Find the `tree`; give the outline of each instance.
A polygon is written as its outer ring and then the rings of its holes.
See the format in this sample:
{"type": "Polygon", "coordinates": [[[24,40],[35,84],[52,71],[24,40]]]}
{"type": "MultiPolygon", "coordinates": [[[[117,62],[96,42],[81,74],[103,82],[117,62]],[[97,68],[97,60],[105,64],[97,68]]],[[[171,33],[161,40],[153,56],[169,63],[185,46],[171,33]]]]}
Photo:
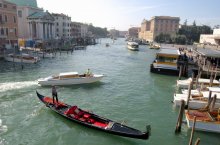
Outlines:
{"type": "Polygon", "coordinates": [[[196,26],[196,21],[194,19],[193,24],[193,26],[196,26]]]}
{"type": "Polygon", "coordinates": [[[186,19],[183,24],[185,26],[187,26],[187,19],[186,19]]]}

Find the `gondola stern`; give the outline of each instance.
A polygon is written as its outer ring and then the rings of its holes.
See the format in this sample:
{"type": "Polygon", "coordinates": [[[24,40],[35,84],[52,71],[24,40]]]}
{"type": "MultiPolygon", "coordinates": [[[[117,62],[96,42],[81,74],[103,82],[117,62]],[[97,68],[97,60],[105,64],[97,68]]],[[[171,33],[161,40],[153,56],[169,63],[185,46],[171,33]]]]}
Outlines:
{"type": "Polygon", "coordinates": [[[152,126],[148,125],[146,127],[146,132],[145,133],[147,134],[147,138],[149,138],[150,135],[151,137],[151,127],[152,126]]]}

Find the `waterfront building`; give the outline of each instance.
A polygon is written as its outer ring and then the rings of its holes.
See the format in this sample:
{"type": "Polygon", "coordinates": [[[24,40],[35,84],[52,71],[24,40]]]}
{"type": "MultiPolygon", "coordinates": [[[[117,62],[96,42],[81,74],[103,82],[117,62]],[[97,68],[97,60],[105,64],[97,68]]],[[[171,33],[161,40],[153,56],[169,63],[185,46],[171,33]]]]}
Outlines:
{"type": "Polygon", "coordinates": [[[128,37],[133,38],[138,38],[138,34],[140,29],[139,27],[132,27],[128,29],[128,37]]]}
{"type": "Polygon", "coordinates": [[[10,48],[13,46],[17,45],[17,38],[18,40],[17,33],[18,29],[17,16],[17,8],[15,4],[4,0],[0,0],[0,53],[1,57],[3,53],[3,48],[6,47],[6,48],[10,48]]]}
{"type": "Polygon", "coordinates": [[[36,40],[43,40],[54,39],[55,37],[54,17],[47,11],[46,12],[40,11],[41,12],[36,12],[28,16],[27,19],[29,27],[29,39],[36,40]]]}
{"type": "Polygon", "coordinates": [[[180,19],[179,17],[161,16],[154,16],[149,21],[144,19],[141,24],[140,33],[139,31],[138,37],[141,39],[148,41],[154,41],[155,37],[160,34],[162,33],[165,34],[174,35],[178,32],[179,28],[179,23],[180,19]]]}
{"type": "Polygon", "coordinates": [[[37,8],[39,7],[25,6],[19,6],[17,7],[18,23],[18,38],[27,40],[28,39],[32,39],[31,29],[30,25],[31,27],[29,20],[27,18],[34,13],[38,13],[39,11],[39,13],[43,12],[43,9],[37,8]]]}
{"type": "Polygon", "coordinates": [[[77,38],[81,37],[81,23],[77,22],[71,22],[70,28],[71,26],[70,34],[72,38],[77,38]]]}
{"type": "Polygon", "coordinates": [[[213,32],[213,34],[201,34],[200,37],[200,43],[209,44],[216,45],[220,45],[220,29],[214,29],[213,32]]]}
{"type": "Polygon", "coordinates": [[[115,29],[110,29],[109,32],[110,36],[114,38],[118,38],[119,36],[119,31],[115,29]]]}
{"type": "Polygon", "coordinates": [[[55,20],[54,22],[55,24],[55,34],[56,38],[58,38],[69,39],[71,36],[71,17],[70,17],[66,15],[61,13],[61,14],[54,13],[52,14],[55,20]]]}
{"type": "Polygon", "coordinates": [[[88,31],[88,24],[85,24],[81,23],[81,32],[80,30],[81,34],[82,39],[83,38],[87,37],[88,31]]]}

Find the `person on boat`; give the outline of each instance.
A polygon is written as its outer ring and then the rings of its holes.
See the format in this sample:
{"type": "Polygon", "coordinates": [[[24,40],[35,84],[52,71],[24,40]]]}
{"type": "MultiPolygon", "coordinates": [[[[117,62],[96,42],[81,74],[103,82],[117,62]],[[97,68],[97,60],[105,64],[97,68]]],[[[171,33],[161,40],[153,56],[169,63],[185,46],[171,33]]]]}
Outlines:
{"type": "Polygon", "coordinates": [[[57,104],[58,103],[58,99],[56,87],[53,85],[52,88],[52,92],[53,100],[53,104],[55,104],[54,99],[55,97],[56,99],[57,104]]]}
{"type": "Polygon", "coordinates": [[[86,73],[86,77],[88,77],[92,75],[92,74],[89,68],[86,73]]]}

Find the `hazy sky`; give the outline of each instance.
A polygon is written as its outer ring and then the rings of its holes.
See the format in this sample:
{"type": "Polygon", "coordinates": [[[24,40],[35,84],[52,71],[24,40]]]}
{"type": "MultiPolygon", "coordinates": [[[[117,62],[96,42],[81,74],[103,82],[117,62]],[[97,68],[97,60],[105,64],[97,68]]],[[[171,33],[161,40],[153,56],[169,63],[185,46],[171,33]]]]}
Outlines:
{"type": "Polygon", "coordinates": [[[144,18],[148,20],[153,16],[173,16],[180,17],[181,21],[179,22],[182,23],[187,19],[188,20],[188,24],[192,24],[195,19],[197,25],[207,25],[212,26],[220,24],[220,0],[37,0],[38,6],[50,12],[57,13],[63,13],[68,15],[72,17],[72,21],[87,23],[91,23],[95,26],[103,27],[107,27],[109,29],[114,28],[120,30],[126,30],[132,26],[140,26],[142,21],[144,18]]]}

